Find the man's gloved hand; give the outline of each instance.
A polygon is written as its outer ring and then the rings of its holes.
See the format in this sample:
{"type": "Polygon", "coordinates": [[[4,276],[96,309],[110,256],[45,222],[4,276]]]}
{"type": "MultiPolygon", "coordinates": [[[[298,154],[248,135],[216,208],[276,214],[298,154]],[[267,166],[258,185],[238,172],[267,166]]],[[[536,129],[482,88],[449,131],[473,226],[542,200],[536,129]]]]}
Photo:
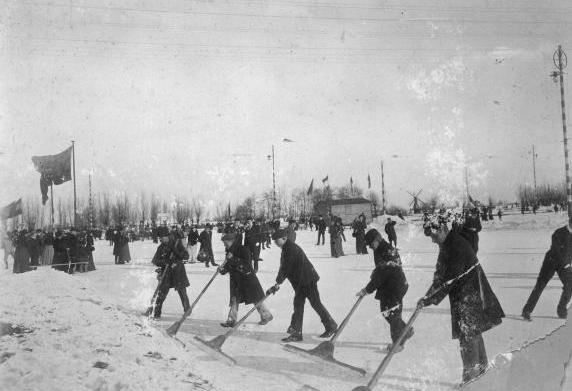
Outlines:
{"type": "Polygon", "coordinates": [[[356,296],[359,297],[363,297],[368,294],[367,293],[365,289],[362,289],[356,293],[356,296]]]}
{"type": "Polygon", "coordinates": [[[279,289],[279,284],[275,284],[266,291],[266,295],[275,294],[279,289]]]}
{"type": "Polygon", "coordinates": [[[420,309],[421,309],[430,305],[433,304],[430,300],[430,298],[425,296],[421,298],[420,298],[417,303],[417,308],[420,309]]]}

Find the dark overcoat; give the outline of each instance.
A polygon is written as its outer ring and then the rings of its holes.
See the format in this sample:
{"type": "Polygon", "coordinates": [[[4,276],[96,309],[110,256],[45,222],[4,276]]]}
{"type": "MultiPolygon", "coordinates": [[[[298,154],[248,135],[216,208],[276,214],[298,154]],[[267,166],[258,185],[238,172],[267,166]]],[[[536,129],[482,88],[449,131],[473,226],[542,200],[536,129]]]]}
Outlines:
{"type": "Polygon", "coordinates": [[[429,304],[439,304],[448,294],[450,302],[452,329],[452,338],[457,339],[470,339],[500,324],[505,315],[497,298],[490,286],[482,268],[478,265],[468,273],[450,285],[445,285],[446,281],[452,280],[466,272],[474,265],[478,264],[478,259],[469,243],[457,233],[451,231],[440,247],[433,283],[426,294],[429,304]]]}
{"type": "Polygon", "coordinates": [[[251,254],[248,248],[236,242],[226,251],[227,256],[225,264],[221,269],[221,274],[229,273],[230,279],[230,297],[236,297],[238,303],[250,304],[259,302],[265,295],[263,290],[251,264],[251,254]]]}
{"type": "Polygon", "coordinates": [[[161,268],[160,272],[162,275],[164,268],[168,268],[164,277],[163,286],[166,287],[178,289],[186,288],[190,285],[188,279],[183,261],[189,259],[189,255],[180,239],[176,239],[171,236],[169,242],[166,244],[161,243],[158,247],[152,261],[153,264],[161,268]]]}
{"type": "Polygon", "coordinates": [[[281,284],[287,278],[290,282],[294,290],[313,285],[320,279],[318,274],[302,249],[296,244],[288,240],[284,244],[282,248],[279,271],[276,279],[276,283],[281,284]]]}

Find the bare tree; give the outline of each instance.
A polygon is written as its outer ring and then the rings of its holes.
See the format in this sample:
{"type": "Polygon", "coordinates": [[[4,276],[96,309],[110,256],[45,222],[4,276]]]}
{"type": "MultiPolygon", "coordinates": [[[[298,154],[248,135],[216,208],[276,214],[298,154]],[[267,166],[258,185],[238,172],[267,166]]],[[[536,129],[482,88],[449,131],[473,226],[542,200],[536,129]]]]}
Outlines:
{"type": "Polygon", "coordinates": [[[201,218],[203,215],[204,211],[204,207],[201,201],[196,198],[194,198],[192,202],[192,208],[194,211],[194,215],[198,225],[198,222],[199,224],[201,218]]]}

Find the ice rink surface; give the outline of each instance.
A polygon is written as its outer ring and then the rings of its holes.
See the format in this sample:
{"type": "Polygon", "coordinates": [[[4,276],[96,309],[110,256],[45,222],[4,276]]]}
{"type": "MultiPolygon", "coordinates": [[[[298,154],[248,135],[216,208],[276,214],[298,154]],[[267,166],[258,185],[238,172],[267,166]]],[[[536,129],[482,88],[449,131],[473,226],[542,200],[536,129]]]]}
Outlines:
{"type": "MultiPolygon", "coordinates": [[[[221,347],[224,352],[236,359],[238,365],[228,366],[198,349],[190,342],[195,335],[210,338],[226,332],[219,324],[226,320],[229,299],[228,276],[218,276],[176,335],[187,347],[171,340],[156,329],[165,329],[181,315],[182,307],[176,292],[171,291],[164,305],[162,320],[151,322],[137,313],[146,309],[156,284],[154,268],[149,262],[157,245],[149,241],[130,243],[132,264],[114,266],[111,247],[104,241],[97,241],[94,254],[97,271],[71,276],[44,268],[17,276],[5,271],[0,272],[1,322],[20,325],[32,331],[0,337],[0,383],[2,389],[115,390],[300,390],[304,389],[349,390],[366,382],[383,357],[380,349],[390,342],[389,328],[379,311],[379,305],[372,295],[365,298],[339,339],[335,351],[336,359],[369,371],[367,377],[351,376],[340,370],[308,360],[283,349],[280,339],[285,336],[292,312],[293,291],[288,281],[266,302],[275,319],[265,326],[259,326],[257,312],[221,347]],[[107,364],[106,368],[93,367],[98,360],[107,364]]],[[[489,361],[499,364],[511,359],[511,353],[552,332],[565,323],[555,315],[561,286],[557,278],[550,281],[529,323],[520,317],[523,305],[533,287],[553,231],[566,223],[565,214],[506,215],[503,222],[485,223],[480,235],[479,258],[491,285],[507,314],[501,325],[484,334],[489,361]]],[[[424,309],[414,324],[415,335],[407,344],[405,350],[394,357],[378,386],[378,390],[447,390],[459,388],[462,365],[457,341],[452,339],[448,299],[437,306],[424,309]]],[[[316,246],[316,231],[297,231],[297,242],[305,251],[321,277],[318,285],[323,303],[339,324],[356,300],[355,293],[366,285],[373,267],[373,255],[355,255],[355,241],[346,229],[345,257],[331,259],[327,233],[325,246],[316,246]]],[[[438,252],[438,247],[422,234],[418,221],[409,218],[397,227],[398,245],[410,287],[404,301],[404,320],[410,316],[418,299],[424,294],[431,282],[438,252]]],[[[269,250],[262,251],[259,278],[264,289],[273,285],[279,267],[280,249],[273,244],[269,250]]],[[[324,331],[319,319],[307,302],[304,320],[304,341],[296,345],[310,350],[323,340],[317,337],[324,331]]],[[[192,302],[216,270],[197,263],[185,265],[191,283],[188,293],[192,302]]],[[[218,234],[212,234],[216,260],[224,259],[224,250],[218,234]]],[[[484,389],[476,382],[470,390],[484,389]]],[[[241,305],[239,316],[249,309],[241,305]]]]}

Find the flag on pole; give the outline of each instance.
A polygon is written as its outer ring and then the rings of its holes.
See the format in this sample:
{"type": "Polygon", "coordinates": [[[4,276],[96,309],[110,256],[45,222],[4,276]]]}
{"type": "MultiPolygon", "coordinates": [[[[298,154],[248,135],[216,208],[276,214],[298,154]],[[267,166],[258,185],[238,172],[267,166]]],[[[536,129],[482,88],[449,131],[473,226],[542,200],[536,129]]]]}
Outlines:
{"type": "Polygon", "coordinates": [[[322,179],[323,184],[325,184],[328,180],[328,174],[326,177],[322,179]]]}
{"type": "Polygon", "coordinates": [[[313,178],[311,182],[311,183],[308,189],[307,194],[309,197],[312,194],[313,190],[313,178]]]}
{"type": "Polygon", "coordinates": [[[371,179],[369,173],[367,178],[368,184],[368,189],[371,189],[371,179]]]}
{"type": "Polygon", "coordinates": [[[32,161],[37,171],[41,174],[40,181],[40,186],[42,197],[42,203],[44,206],[48,198],[48,189],[52,184],[59,185],[72,179],[71,166],[72,146],[57,155],[33,156],[32,161]]]}
{"type": "Polygon", "coordinates": [[[6,220],[6,219],[15,217],[22,214],[22,200],[21,198],[11,203],[4,207],[0,210],[0,217],[2,220],[6,220]]]}
{"type": "Polygon", "coordinates": [[[281,141],[289,143],[295,142],[293,140],[286,138],[285,138],[281,141]]]}
{"type": "Polygon", "coordinates": [[[354,178],[350,177],[350,185],[353,186],[353,179],[354,178]]]}

